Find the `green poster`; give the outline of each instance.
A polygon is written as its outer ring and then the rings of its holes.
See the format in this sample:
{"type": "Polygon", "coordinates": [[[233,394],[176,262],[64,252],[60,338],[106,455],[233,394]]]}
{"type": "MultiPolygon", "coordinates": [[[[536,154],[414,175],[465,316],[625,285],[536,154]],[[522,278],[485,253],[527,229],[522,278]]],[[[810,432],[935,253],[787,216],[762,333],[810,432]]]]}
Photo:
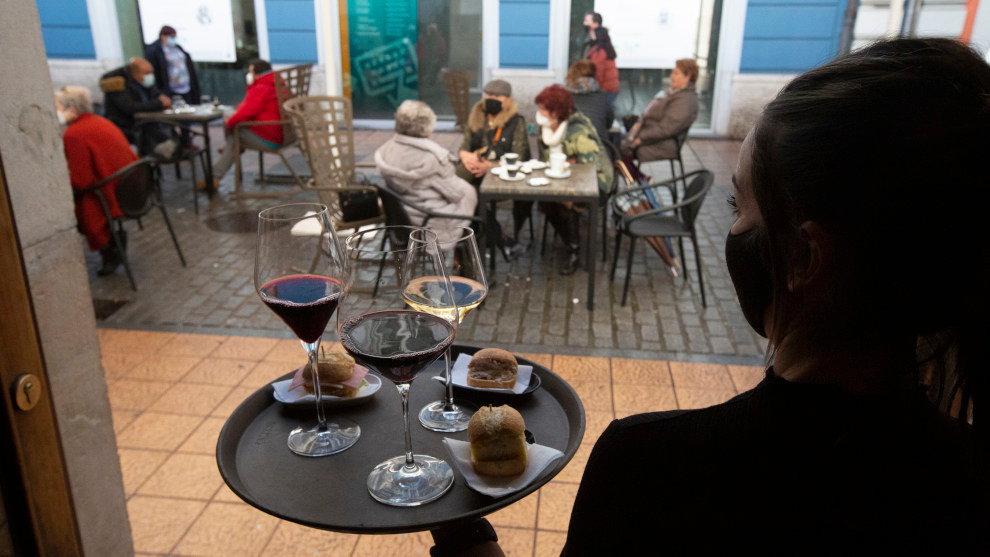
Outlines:
{"type": "Polygon", "coordinates": [[[351,64],[352,97],[355,115],[360,118],[391,118],[402,100],[418,98],[418,62],[416,50],[417,32],[417,0],[348,0],[348,30],[351,64]]]}

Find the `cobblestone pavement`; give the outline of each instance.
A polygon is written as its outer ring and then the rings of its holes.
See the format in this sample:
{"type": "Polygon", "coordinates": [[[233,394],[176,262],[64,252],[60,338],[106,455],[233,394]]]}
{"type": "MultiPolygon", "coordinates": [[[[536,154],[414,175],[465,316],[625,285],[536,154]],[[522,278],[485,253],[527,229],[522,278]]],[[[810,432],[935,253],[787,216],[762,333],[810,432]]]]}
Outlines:
{"type": "MultiPolygon", "coordinates": [[[[715,184],[702,206],[697,224],[709,308],[701,306],[693,251],[686,239],[685,278],[673,279],[657,256],[640,242],[634,259],[628,305],[620,306],[627,246],[624,242],[614,285],[608,282],[614,238],[609,230],[609,263],[597,258],[595,311],[586,310],[586,273],[582,270],[567,278],[555,272],[565,255],[559,241],[553,243],[548,234],[546,255],[541,255],[538,246],[508,264],[499,259],[495,283],[484,305],[469,316],[458,332],[458,342],[501,346],[520,352],[548,352],[588,356],[625,357],[753,365],[761,362],[765,343],[749,329],[740,310],[724,264],[724,239],[732,217],[725,200],[739,147],[736,141],[691,139],[683,154],[687,171],[705,167],[716,173],[715,184]]],[[[86,253],[91,288],[101,327],[288,338],[292,334],[259,300],[252,285],[257,210],[277,203],[315,200],[314,194],[300,193],[276,199],[232,199],[233,171],[221,180],[220,195],[210,202],[200,194],[200,215],[194,214],[188,166],[178,181],[173,170],[166,167],[164,189],[168,211],[189,266],[182,268],[160,216],[154,213],[143,219],[144,230],[129,224],[129,255],[139,291],[131,291],[122,268],[109,277],[96,277],[99,255],[86,253]]],[[[358,162],[373,162],[373,151],[392,134],[384,131],[360,131],[355,134],[358,162]]],[[[258,157],[245,154],[247,188],[278,191],[288,186],[254,184],[258,157]]],[[[664,162],[647,165],[645,171],[657,180],[670,176],[669,166],[664,162]]],[[[459,133],[437,133],[434,139],[454,151],[460,142],[459,133]]],[[[510,226],[509,203],[498,209],[503,225],[510,226]]],[[[213,128],[214,146],[224,143],[219,128],[213,128]]],[[[266,172],[271,173],[277,158],[266,158],[266,172]]],[[[536,236],[541,236],[542,215],[536,219],[536,236]]],[[[301,156],[291,157],[306,171],[301,156]]],[[[529,244],[528,232],[522,232],[521,242],[529,244]]],[[[330,327],[326,338],[335,337],[330,327]]]]}

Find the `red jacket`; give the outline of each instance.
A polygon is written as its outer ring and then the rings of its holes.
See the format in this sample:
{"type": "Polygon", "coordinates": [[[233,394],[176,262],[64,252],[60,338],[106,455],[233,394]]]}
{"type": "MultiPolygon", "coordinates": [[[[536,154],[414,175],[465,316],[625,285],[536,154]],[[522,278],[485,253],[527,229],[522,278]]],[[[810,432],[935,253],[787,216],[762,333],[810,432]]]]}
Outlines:
{"type": "MultiPolygon", "coordinates": [[[[71,186],[76,190],[88,187],[134,161],[138,158],[132,151],[127,139],[117,126],[105,118],[89,113],[80,115],[68,125],[63,134],[63,141],[70,177],[71,186]]],[[[110,242],[110,231],[106,217],[96,194],[88,194],[76,200],[75,207],[79,227],[85,236],[91,250],[99,250],[110,242]]],[[[113,216],[122,216],[115,196],[116,182],[111,182],[102,188],[113,216]]]]}
{"type": "MultiPolygon", "coordinates": [[[[269,72],[256,78],[254,82],[248,86],[246,96],[238,106],[235,112],[226,122],[227,129],[232,131],[238,122],[249,121],[279,121],[281,117],[274,81],[274,73],[269,72]]],[[[268,125],[264,126],[253,126],[248,129],[263,139],[278,144],[283,143],[283,130],[281,125],[268,125]]]]}
{"type": "Polygon", "coordinates": [[[593,46],[588,53],[588,59],[596,65],[596,79],[600,88],[608,93],[617,93],[619,89],[619,78],[618,69],[614,60],[608,60],[606,52],[598,46],[593,46]]]}

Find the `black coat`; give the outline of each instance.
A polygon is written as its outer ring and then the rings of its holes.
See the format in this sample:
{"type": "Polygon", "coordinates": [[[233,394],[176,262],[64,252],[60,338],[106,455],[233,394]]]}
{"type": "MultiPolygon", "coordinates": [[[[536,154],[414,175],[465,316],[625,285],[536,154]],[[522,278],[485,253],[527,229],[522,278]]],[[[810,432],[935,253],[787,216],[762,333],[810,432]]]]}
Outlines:
{"type": "Polygon", "coordinates": [[[144,87],[133,78],[128,68],[125,66],[106,73],[101,77],[100,87],[104,94],[104,109],[105,117],[114,123],[125,135],[132,144],[136,139],[134,114],[140,112],[161,111],[164,107],[159,97],[162,93],[156,85],[149,88],[144,87]]]}
{"type": "MultiPolygon", "coordinates": [[[[156,84],[166,95],[171,96],[179,94],[170,89],[168,73],[168,61],[165,55],[160,38],[145,47],[145,58],[153,65],[156,84]]],[[[193,104],[198,104],[200,99],[200,88],[194,65],[190,55],[180,46],[175,46],[184,54],[186,62],[186,66],[190,79],[190,90],[188,96],[193,104]]]]}

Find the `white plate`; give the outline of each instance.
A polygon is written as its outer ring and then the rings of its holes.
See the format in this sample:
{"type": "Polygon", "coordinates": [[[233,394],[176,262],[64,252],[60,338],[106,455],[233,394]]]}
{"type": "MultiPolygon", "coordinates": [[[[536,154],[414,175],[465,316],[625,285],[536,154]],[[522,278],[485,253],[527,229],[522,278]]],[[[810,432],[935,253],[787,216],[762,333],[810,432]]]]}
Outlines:
{"type": "Polygon", "coordinates": [[[529,185],[535,187],[544,187],[549,185],[551,183],[548,179],[540,177],[529,178],[528,183],[529,185]]]}
{"type": "Polygon", "coordinates": [[[549,167],[545,172],[545,175],[550,178],[561,179],[570,177],[571,173],[569,169],[565,169],[562,173],[558,174],[553,172],[549,167]]]}
{"type": "MultiPolygon", "coordinates": [[[[325,396],[321,397],[324,405],[328,407],[345,407],[360,404],[368,401],[382,387],[382,380],[375,374],[369,373],[363,378],[367,385],[362,386],[358,391],[355,397],[350,398],[333,396],[325,396]]],[[[302,404],[313,404],[316,396],[301,389],[289,392],[288,388],[292,382],[292,378],[272,383],[274,398],[280,402],[293,405],[302,404]]]]}
{"type": "Polygon", "coordinates": [[[513,182],[514,181],[520,181],[526,178],[525,174],[521,172],[517,172],[516,176],[512,178],[507,177],[505,172],[504,167],[495,167],[490,171],[501,179],[507,181],[513,182]]]}

